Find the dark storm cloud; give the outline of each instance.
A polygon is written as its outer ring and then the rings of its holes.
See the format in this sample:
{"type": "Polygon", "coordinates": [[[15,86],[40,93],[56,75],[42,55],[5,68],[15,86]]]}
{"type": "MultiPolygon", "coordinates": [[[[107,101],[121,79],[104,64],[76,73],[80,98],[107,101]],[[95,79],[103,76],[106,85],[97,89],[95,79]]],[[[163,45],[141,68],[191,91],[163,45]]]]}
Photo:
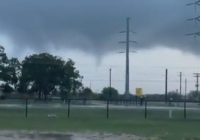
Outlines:
{"type": "Polygon", "coordinates": [[[138,33],[133,37],[140,43],[136,46],[143,49],[152,47],[158,45],[163,45],[169,47],[174,47],[179,48],[182,50],[188,50],[191,52],[198,52],[199,48],[195,46],[194,41],[190,38],[186,37],[184,34],[195,31],[195,29],[192,23],[187,23],[185,19],[195,15],[194,13],[193,7],[186,7],[185,4],[189,1],[181,0],[0,0],[0,34],[9,37],[14,44],[16,49],[22,49],[31,48],[37,51],[43,50],[47,50],[51,47],[58,48],[75,48],[92,53],[101,54],[111,50],[115,50],[118,44],[117,42],[124,39],[122,35],[118,34],[119,31],[125,29],[125,17],[132,17],[131,23],[132,29],[138,33]]]}

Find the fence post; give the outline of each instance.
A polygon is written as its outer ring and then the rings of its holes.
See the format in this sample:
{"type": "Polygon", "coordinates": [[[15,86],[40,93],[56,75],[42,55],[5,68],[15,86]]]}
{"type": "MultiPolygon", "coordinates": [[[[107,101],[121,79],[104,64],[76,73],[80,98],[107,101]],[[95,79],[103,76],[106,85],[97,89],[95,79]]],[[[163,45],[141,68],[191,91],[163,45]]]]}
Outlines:
{"type": "Polygon", "coordinates": [[[70,105],[71,101],[72,100],[68,99],[68,118],[70,118],[70,105]]]}
{"type": "Polygon", "coordinates": [[[107,100],[107,120],[109,117],[109,100],[107,100]]]}
{"type": "Polygon", "coordinates": [[[28,115],[28,98],[26,98],[26,102],[25,111],[25,116],[27,119],[28,115]]]}
{"type": "Polygon", "coordinates": [[[145,100],[145,119],[147,119],[147,100],[145,100]]]}
{"type": "Polygon", "coordinates": [[[186,119],[187,112],[186,111],[186,99],[184,102],[184,119],[186,119]]]}
{"type": "Polygon", "coordinates": [[[136,95],[135,98],[136,107],[138,103],[137,102],[138,99],[136,95]]]}

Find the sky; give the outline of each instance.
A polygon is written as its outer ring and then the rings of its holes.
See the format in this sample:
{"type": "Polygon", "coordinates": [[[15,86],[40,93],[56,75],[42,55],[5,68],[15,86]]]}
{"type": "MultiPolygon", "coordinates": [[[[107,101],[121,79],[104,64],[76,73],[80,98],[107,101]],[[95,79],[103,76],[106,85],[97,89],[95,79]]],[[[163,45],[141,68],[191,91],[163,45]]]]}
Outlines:
{"type": "Polygon", "coordinates": [[[21,60],[26,56],[35,53],[48,52],[56,55],[61,56],[65,59],[71,58],[75,61],[77,68],[84,77],[83,81],[84,85],[90,87],[96,92],[101,92],[103,87],[108,86],[109,80],[109,68],[112,68],[112,85],[122,94],[124,93],[125,81],[125,54],[118,53],[125,50],[125,46],[117,42],[125,40],[125,35],[119,32],[126,29],[126,17],[132,18],[130,22],[131,30],[136,33],[131,34],[131,39],[137,41],[137,44],[131,44],[131,51],[136,51],[136,53],[130,53],[130,92],[134,93],[136,87],[143,87],[145,94],[156,93],[164,93],[164,87],[165,69],[169,68],[169,90],[172,91],[179,89],[179,72],[183,72],[183,79],[188,78],[188,91],[195,89],[195,80],[193,76],[193,72],[199,72],[200,68],[200,59],[199,55],[200,49],[198,46],[200,43],[200,38],[185,35],[189,33],[198,32],[200,25],[198,22],[186,21],[186,19],[197,16],[200,10],[200,7],[186,6],[187,3],[194,2],[190,0],[100,0],[35,0],[0,0],[0,45],[4,46],[9,57],[17,57],[21,60]]]}

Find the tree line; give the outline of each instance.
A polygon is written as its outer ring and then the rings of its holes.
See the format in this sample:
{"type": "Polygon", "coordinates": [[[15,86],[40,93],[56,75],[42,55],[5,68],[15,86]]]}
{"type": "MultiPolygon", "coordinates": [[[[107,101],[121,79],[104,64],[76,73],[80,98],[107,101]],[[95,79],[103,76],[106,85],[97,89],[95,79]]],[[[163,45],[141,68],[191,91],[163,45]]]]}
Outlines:
{"type": "MultiPolygon", "coordinates": [[[[48,53],[33,54],[25,57],[24,60],[20,61],[16,58],[8,58],[4,47],[0,46],[0,98],[13,97],[27,97],[42,100],[47,100],[48,98],[57,97],[61,99],[73,98],[94,99],[104,99],[102,100],[110,99],[114,100],[123,99],[128,99],[124,95],[120,95],[116,89],[112,87],[106,87],[102,89],[101,93],[95,93],[89,88],[84,86],[82,83],[83,76],[81,76],[78,70],[75,66],[75,62],[73,60],[69,59],[66,61],[60,57],[52,55],[48,53]]],[[[184,96],[177,93],[177,92],[172,91],[168,93],[168,100],[179,100],[184,99],[184,96]]],[[[165,100],[165,94],[155,94],[153,95],[146,95],[146,99],[153,100],[165,100]]],[[[187,96],[187,99],[196,101],[200,100],[200,94],[195,91],[191,91],[187,96]]],[[[129,95],[129,99],[135,99],[133,95],[129,95]]]]}
{"type": "Polygon", "coordinates": [[[17,58],[8,58],[4,47],[0,46],[0,87],[1,93],[0,98],[13,97],[26,97],[33,98],[41,100],[46,100],[51,97],[58,97],[62,99],[71,98],[99,98],[104,99],[108,98],[109,93],[111,90],[111,97],[116,99],[119,95],[117,90],[113,88],[106,87],[102,90],[102,94],[96,94],[89,88],[83,86],[82,82],[83,76],[81,76],[79,72],[75,66],[75,62],[73,60],[69,59],[66,61],[60,57],[52,55],[48,53],[33,54],[25,57],[23,61],[20,62],[17,58]]]}

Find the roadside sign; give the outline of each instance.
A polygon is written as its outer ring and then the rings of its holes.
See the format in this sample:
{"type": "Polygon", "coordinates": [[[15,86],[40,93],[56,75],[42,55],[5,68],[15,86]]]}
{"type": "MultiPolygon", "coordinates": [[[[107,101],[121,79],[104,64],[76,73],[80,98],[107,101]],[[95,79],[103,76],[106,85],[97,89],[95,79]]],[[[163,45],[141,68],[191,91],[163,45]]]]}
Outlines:
{"type": "Polygon", "coordinates": [[[136,88],[136,96],[140,96],[138,97],[143,96],[143,92],[142,88],[136,88]]]}

